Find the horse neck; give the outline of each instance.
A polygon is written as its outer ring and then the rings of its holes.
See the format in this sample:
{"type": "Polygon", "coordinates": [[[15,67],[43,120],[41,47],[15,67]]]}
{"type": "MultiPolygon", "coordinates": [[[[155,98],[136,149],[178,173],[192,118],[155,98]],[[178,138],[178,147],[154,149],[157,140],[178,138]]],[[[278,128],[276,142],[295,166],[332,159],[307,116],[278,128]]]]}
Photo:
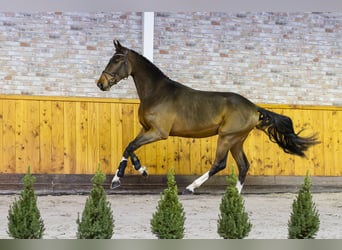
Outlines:
{"type": "Polygon", "coordinates": [[[138,94],[141,101],[145,100],[155,95],[155,91],[163,86],[163,79],[167,77],[154,65],[145,58],[138,54],[134,52],[132,54],[131,66],[132,64],[132,71],[131,76],[133,77],[138,94]]]}

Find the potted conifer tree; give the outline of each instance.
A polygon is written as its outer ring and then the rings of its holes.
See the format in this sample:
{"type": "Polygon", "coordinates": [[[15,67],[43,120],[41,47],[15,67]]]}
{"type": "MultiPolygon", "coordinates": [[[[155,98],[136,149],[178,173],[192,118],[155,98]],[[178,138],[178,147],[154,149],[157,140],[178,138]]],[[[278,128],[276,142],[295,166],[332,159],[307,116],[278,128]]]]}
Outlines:
{"type": "Polygon", "coordinates": [[[292,210],[288,224],[288,239],[311,239],[315,238],[317,232],[318,232],[320,224],[319,215],[318,211],[315,204],[312,199],[311,188],[311,181],[307,172],[304,182],[300,189],[298,194],[292,205],[292,210]]]}
{"type": "Polygon", "coordinates": [[[43,219],[41,217],[40,212],[37,206],[37,198],[33,186],[36,180],[36,178],[30,174],[30,166],[29,165],[27,173],[24,177],[23,181],[24,183],[24,188],[20,195],[19,199],[14,201],[12,205],[10,205],[8,217],[8,229],[7,233],[12,237],[16,239],[41,239],[45,230],[43,219]]]}
{"type": "Polygon", "coordinates": [[[218,222],[218,227],[217,231],[220,236],[225,239],[241,239],[247,237],[251,229],[252,225],[249,220],[248,213],[245,211],[244,202],[236,187],[237,182],[237,178],[233,173],[227,177],[228,185],[224,194],[221,200],[220,208],[220,212],[218,222]]]}
{"type": "Polygon", "coordinates": [[[151,229],[152,233],[156,235],[160,239],[182,239],[184,236],[184,231],[185,213],[182,205],[179,201],[178,196],[178,190],[174,175],[173,167],[169,172],[167,176],[167,187],[162,194],[157,206],[156,211],[153,215],[151,221],[151,229]]]}
{"type": "Polygon", "coordinates": [[[93,187],[86,201],[82,216],[81,220],[78,215],[76,222],[78,226],[77,234],[76,235],[78,239],[110,239],[114,233],[114,224],[113,213],[111,208],[111,204],[107,200],[105,191],[103,187],[106,177],[102,172],[100,165],[95,175],[91,180],[93,187]]]}

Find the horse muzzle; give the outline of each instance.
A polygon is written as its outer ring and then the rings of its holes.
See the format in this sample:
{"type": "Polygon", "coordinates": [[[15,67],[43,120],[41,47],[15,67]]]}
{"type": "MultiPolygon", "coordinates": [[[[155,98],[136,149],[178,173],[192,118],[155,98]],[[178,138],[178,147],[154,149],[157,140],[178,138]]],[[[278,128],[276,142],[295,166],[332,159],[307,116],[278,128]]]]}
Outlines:
{"type": "Polygon", "coordinates": [[[111,87],[109,84],[103,84],[103,83],[99,81],[98,83],[97,81],[97,85],[100,90],[105,91],[109,91],[111,87]]]}
{"type": "Polygon", "coordinates": [[[109,91],[112,86],[118,83],[118,80],[114,77],[110,79],[101,76],[97,83],[98,88],[103,91],[109,91]]]}

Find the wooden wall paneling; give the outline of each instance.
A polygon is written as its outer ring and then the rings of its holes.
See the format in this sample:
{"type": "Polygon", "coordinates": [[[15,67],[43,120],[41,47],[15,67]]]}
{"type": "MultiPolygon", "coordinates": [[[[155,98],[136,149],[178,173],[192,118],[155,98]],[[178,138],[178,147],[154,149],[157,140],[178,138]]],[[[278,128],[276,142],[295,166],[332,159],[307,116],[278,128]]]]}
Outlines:
{"type": "MultiPolygon", "coordinates": [[[[123,151],[130,141],[134,139],[141,127],[138,121],[138,102],[133,100],[89,98],[40,97],[27,96],[6,96],[2,95],[0,99],[0,127],[2,131],[0,136],[1,162],[0,173],[25,173],[29,164],[33,173],[47,174],[94,174],[100,162],[105,174],[114,174],[121,159],[123,151]]],[[[341,149],[342,131],[341,127],[342,113],[342,108],[336,107],[294,106],[282,105],[265,105],[267,109],[289,116],[293,121],[296,133],[302,128],[306,128],[301,135],[306,136],[317,132],[322,143],[311,148],[307,152],[307,158],[302,158],[286,154],[261,131],[254,129],[245,141],[245,152],[251,164],[249,175],[267,176],[276,175],[290,176],[295,175],[300,176],[305,175],[308,169],[313,176],[338,176],[342,174],[341,159],[341,149]]],[[[143,165],[147,166],[150,174],[163,175],[173,166],[177,174],[188,175],[195,174],[199,175],[209,170],[215,158],[216,144],[217,137],[199,139],[172,137],[167,140],[161,141],[144,146],[137,150],[137,154],[143,165]]],[[[227,168],[218,174],[222,175],[230,174],[232,165],[237,165],[229,154],[227,168]]],[[[132,168],[130,160],[125,174],[132,175],[140,174],[132,168]]]]}

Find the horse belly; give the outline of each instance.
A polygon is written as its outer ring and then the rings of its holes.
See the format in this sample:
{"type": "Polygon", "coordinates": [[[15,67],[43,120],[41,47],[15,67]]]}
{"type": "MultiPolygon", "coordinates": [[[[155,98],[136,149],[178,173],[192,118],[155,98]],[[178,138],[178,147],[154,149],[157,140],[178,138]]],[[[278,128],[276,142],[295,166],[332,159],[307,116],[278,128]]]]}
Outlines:
{"type": "Polygon", "coordinates": [[[200,138],[212,136],[217,134],[218,132],[219,125],[217,124],[213,124],[205,126],[198,124],[187,124],[181,123],[183,124],[179,124],[175,123],[170,132],[170,136],[175,136],[193,138],[200,138]]]}

